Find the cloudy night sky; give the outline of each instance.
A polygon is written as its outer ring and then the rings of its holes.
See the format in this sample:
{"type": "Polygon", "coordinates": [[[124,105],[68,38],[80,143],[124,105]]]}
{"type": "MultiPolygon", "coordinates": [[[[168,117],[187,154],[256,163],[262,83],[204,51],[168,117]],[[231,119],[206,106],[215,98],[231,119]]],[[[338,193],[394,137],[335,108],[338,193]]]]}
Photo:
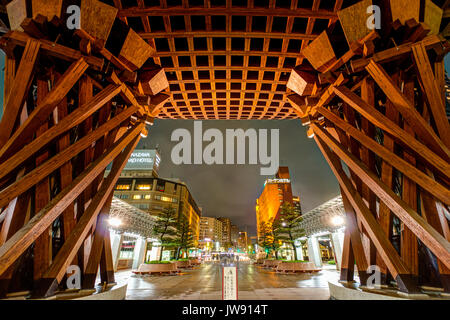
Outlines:
{"type": "MultiPolygon", "coordinates": [[[[196,201],[203,211],[203,216],[220,217],[228,217],[243,230],[247,229],[250,235],[256,235],[256,226],[255,201],[262,191],[265,180],[273,177],[260,175],[260,165],[174,165],[171,159],[171,150],[179,142],[171,142],[171,133],[178,128],[185,128],[190,131],[193,138],[194,121],[188,120],[155,120],[154,126],[150,128],[148,139],[142,139],[138,147],[151,149],[158,145],[160,149],[162,158],[159,175],[166,178],[178,178],[187,184],[196,201]]],[[[225,145],[225,135],[226,129],[280,129],[280,166],[288,166],[290,171],[293,191],[294,195],[300,196],[303,213],[308,211],[339,194],[338,184],[331,170],[321,154],[313,139],[307,139],[306,130],[299,120],[263,120],[241,121],[224,120],[209,120],[203,122],[203,132],[210,128],[217,128],[223,133],[225,145]]],[[[203,142],[204,149],[211,142],[203,142]]],[[[270,132],[267,138],[270,142],[270,132]]]]}

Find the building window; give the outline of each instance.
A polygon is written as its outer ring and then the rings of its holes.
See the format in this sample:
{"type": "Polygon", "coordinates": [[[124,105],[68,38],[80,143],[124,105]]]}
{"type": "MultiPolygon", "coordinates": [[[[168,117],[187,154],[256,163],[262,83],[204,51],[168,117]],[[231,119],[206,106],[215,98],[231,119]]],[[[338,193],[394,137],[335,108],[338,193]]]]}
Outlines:
{"type": "Polygon", "coordinates": [[[140,184],[136,186],[136,190],[151,190],[151,187],[153,187],[149,184],[140,184]]]}
{"type": "Polygon", "coordinates": [[[151,199],[151,195],[149,194],[147,194],[143,197],[147,200],[150,200],[151,199]]]}
{"type": "Polygon", "coordinates": [[[155,200],[161,200],[161,196],[159,195],[155,195],[155,200]]]}
{"type": "Polygon", "coordinates": [[[172,202],[174,203],[177,203],[178,201],[178,199],[174,198],[172,198],[172,202]]]}
{"type": "Polygon", "coordinates": [[[154,210],[163,210],[163,207],[155,205],[153,207],[154,210]]]}
{"type": "Polygon", "coordinates": [[[119,184],[116,186],[116,190],[129,190],[131,189],[131,185],[127,184],[119,184]]]}
{"type": "Polygon", "coordinates": [[[149,209],[149,204],[139,204],[136,206],[140,209],[149,209]]]}
{"type": "Polygon", "coordinates": [[[122,199],[129,199],[129,195],[127,194],[123,194],[119,197],[122,199]]]}
{"type": "Polygon", "coordinates": [[[162,196],[161,199],[162,201],[167,202],[171,202],[172,200],[172,198],[164,196],[162,196]]]}
{"type": "Polygon", "coordinates": [[[141,199],[141,195],[133,195],[133,200],[140,200],[141,199]]]}

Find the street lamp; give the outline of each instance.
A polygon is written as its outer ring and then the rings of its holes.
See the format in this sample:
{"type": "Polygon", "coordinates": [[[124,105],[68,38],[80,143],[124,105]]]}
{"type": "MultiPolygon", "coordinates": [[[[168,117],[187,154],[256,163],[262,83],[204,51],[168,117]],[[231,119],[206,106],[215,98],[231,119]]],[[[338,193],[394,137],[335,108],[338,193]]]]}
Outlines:
{"type": "Polygon", "coordinates": [[[332,217],[331,221],[334,226],[340,226],[344,224],[344,222],[345,222],[343,217],[339,216],[336,216],[332,217]]]}
{"type": "Polygon", "coordinates": [[[115,227],[120,227],[118,226],[122,225],[122,221],[119,219],[114,217],[109,219],[108,218],[108,222],[110,226],[115,227]]]}

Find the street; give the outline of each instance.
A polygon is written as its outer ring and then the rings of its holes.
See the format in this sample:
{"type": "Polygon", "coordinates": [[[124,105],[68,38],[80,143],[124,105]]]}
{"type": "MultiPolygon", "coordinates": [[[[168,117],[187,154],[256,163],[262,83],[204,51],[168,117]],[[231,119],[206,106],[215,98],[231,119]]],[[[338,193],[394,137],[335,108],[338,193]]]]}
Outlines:
{"type": "MultiPolygon", "coordinates": [[[[338,281],[339,275],[334,266],[325,266],[321,272],[314,274],[309,273],[287,274],[279,274],[270,270],[255,266],[250,263],[240,262],[238,270],[238,280],[239,300],[325,300],[329,299],[328,281],[338,281]]],[[[180,275],[164,276],[135,276],[129,270],[116,273],[116,282],[121,283],[128,281],[127,300],[164,300],[168,299],[183,300],[220,300],[222,296],[222,286],[221,267],[219,263],[206,263],[192,270],[184,270],[180,275]]]]}

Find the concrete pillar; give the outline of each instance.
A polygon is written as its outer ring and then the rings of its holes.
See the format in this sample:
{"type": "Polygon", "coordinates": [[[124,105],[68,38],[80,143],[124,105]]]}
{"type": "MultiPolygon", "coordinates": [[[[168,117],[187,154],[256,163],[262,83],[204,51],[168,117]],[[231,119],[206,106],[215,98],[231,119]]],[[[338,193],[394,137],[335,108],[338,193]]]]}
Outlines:
{"type": "Polygon", "coordinates": [[[162,248],[161,246],[157,246],[153,245],[152,248],[150,255],[150,261],[152,261],[159,260],[160,254],[162,248]]]}
{"type": "Polygon", "coordinates": [[[308,245],[308,251],[309,261],[315,263],[316,267],[322,267],[322,260],[321,253],[318,240],[315,236],[312,236],[308,238],[307,247],[308,245]]]}
{"type": "Polygon", "coordinates": [[[111,246],[113,263],[114,267],[114,270],[117,271],[118,263],[118,262],[123,241],[123,234],[119,234],[113,231],[110,231],[111,246]]]}
{"type": "Polygon", "coordinates": [[[304,260],[303,251],[301,246],[296,246],[297,259],[300,260],[304,260]]]}
{"type": "Polygon", "coordinates": [[[139,266],[143,263],[144,263],[146,252],[147,246],[147,242],[145,238],[137,238],[133,254],[133,262],[132,269],[138,269],[139,266]]]}
{"type": "Polygon", "coordinates": [[[340,232],[336,232],[331,234],[331,239],[335,256],[336,258],[336,266],[337,270],[340,270],[341,266],[343,248],[344,234],[345,233],[340,232]]]}

